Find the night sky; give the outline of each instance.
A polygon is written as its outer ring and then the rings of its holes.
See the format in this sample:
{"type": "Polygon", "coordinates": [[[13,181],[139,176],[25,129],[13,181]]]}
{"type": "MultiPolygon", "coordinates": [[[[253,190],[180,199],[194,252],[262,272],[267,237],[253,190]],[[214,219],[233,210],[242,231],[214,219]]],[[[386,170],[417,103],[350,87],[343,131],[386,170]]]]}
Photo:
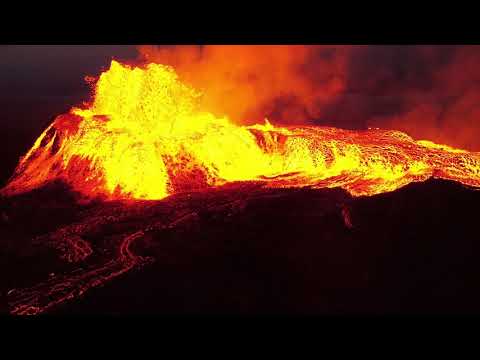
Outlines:
{"type": "MultiPolygon", "coordinates": [[[[270,66],[276,59],[268,51],[252,50],[236,52],[236,57],[214,49],[200,51],[196,59],[183,66],[194,67],[199,74],[206,69],[206,64],[212,63],[227,75],[236,79],[248,79],[250,92],[260,91],[267,86],[262,79],[272,82],[277,79],[268,72],[275,68],[286,82],[271,87],[271,93],[254,109],[250,103],[245,113],[254,116],[266,115],[283,123],[292,123],[292,118],[300,114],[301,122],[347,128],[362,129],[370,126],[402,130],[417,138],[425,138],[472,150],[480,150],[480,66],[480,46],[375,46],[315,46],[302,51],[290,50],[278,69],[270,66]],[[242,62],[243,55],[250,61],[241,74],[235,73],[236,64],[242,62]],[[220,63],[225,57],[229,63],[220,63]]],[[[88,99],[90,90],[84,79],[86,75],[97,75],[108,67],[112,58],[125,61],[138,59],[145,55],[145,51],[138,51],[136,46],[96,46],[63,45],[49,46],[37,45],[33,46],[0,46],[0,125],[2,129],[0,183],[4,183],[11,174],[20,156],[24,154],[45,127],[58,115],[88,99]]],[[[154,47],[148,51],[154,60],[163,60],[162,47],[154,47]]],[[[208,76],[202,75],[193,80],[205,82],[208,76]]],[[[165,58],[165,63],[179,61],[179,55],[174,60],[165,58]]],[[[216,95],[221,97],[223,89],[219,88],[216,95]]]]}

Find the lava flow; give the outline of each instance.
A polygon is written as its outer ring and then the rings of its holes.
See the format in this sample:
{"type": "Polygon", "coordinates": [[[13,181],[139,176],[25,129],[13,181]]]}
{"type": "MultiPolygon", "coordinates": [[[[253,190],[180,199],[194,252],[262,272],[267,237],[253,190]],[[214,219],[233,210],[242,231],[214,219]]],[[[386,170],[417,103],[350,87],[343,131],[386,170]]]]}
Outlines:
{"type": "Polygon", "coordinates": [[[112,61],[110,69],[101,74],[96,84],[95,96],[91,104],[83,108],[73,108],[68,114],[59,116],[41,135],[16,168],[14,175],[2,192],[5,196],[25,192],[41,186],[53,180],[61,179],[86,196],[108,199],[161,199],[174,193],[220,185],[234,181],[263,181],[269,186],[292,187],[342,187],[354,196],[371,195],[395,190],[411,182],[425,180],[431,176],[451,180],[475,187],[480,186],[480,154],[452,148],[427,141],[415,141],[403,132],[372,129],[365,131],[352,131],[321,127],[275,127],[267,121],[264,125],[246,126],[235,125],[227,118],[219,118],[199,108],[201,93],[181,82],[172,68],[158,64],[150,64],[144,67],[132,67],[112,61]]]}
{"type": "MultiPolygon", "coordinates": [[[[0,195],[9,196],[27,192],[59,180],[87,198],[100,198],[104,200],[129,200],[130,207],[120,202],[120,208],[105,215],[99,210],[81,221],[58,229],[35,240],[55,247],[65,262],[84,265],[69,273],[60,274],[32,287],[9,291],[9,303],[13,314],[35,314],[44,312],[53,307],[134,268],[142,266],[152,259],[135,255],[130,249],[131,244],[154,228],[163,229],[197,215],[187,204],[181,212],[177,201],[160,221],[156,213],[152,225],[145,227],[143,222],[124,233],[115,234],[112,244],[107,236],[96,243],[85,240],[100,228],[113,224],[119,227],[134,215],[145,221],[145,208],[167,205],[168,199],[162,202],[130,201],[135,200],[157,200],[178,193],[209,188],[233,182],[258,186],[285,187],[343,188],[354,196],[368,196],[393,191],[412,182],[423,181],[431,177],[451,180],[475,187],[480,187],[480,154],[423,141],[416,141],[403,132],[374,129],[355,131],[313,126],[275,127],[266,120],[264,125],[242,126],[203,110],[200,105],[201,93],[181,82],[172,67],[152,63],[143,67],[132,67],[112,61],[110,69],[101,74],[96,84],[94,100],[83,108],[72,108],[69,113],[57,117],[20,161],[12,177],[0,195]],[[136,213],[135,206],[141,207],[143,212],[136,213]]],[[[351,222],[345,212],[346,224],[351,227],[351,222]]]]}

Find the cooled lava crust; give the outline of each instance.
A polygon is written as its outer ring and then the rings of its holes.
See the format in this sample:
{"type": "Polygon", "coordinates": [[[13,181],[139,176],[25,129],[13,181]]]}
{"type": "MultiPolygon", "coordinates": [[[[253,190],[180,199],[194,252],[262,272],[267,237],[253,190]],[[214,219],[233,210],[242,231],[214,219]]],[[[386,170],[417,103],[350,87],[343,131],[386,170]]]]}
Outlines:
{"type": "Polygon", "coordinates": [[[341,189],[272,189],[255,182],[235,183],[214,189],[174,195],[159,201],[83,201],[65,185],[58,182],[22,195],[0,199],[2,261],[1,288],[4,294],[3,309],[12,314],[357,314],[462,313],[480,312],[480,273],[477,205],[480,201],[480,192],[460,184],[442,180],[429,180],[422,183],[413,183],[393,192],[369,197],[353,197],[341,189]]]}

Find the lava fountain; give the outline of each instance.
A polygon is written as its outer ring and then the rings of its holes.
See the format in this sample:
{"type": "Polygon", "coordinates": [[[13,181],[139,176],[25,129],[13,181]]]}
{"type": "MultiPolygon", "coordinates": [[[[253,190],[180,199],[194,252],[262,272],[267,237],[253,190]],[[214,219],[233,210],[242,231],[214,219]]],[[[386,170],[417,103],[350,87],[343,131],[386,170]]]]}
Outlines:
{"type": "Polygon", "coordinates": [[[342,187],[354,196],[367,196],[395,190],[409,183],[434,177],[456,181],[474,187],[480,187],[480,154],[436,144],[428,141],[416,141],[403,132],[372,129],[365,131],[352,131],[314,126],[275,127],[266,120],[264,125],[244,126],[236,125],[227,118],[219,118],[199,108],[201,93],[180,81],[173,68],[152,63],[142,67],[131,67],[112,60],[110,68],[101,74],[95,86],[95,95],[91,103],[82,108],[74,107],[66,114],[57,117],[20,161],[11,179],[1,193],[11,195],[28,191],[54,180],[62,180],[87,197],[100,197],[104,199],[161,199],[171,194],[216,186],[235,181],[258,181],[274,187],[342,187]]]}

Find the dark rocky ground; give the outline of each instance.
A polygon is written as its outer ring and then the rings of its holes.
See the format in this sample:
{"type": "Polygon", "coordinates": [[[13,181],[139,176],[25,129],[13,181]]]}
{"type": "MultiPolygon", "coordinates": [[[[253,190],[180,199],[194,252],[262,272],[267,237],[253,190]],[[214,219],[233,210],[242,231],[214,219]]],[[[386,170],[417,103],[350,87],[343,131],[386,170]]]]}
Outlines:
{"type": "Polygon", "coordinates": [[[111,214],[116,220],[89,231],[83,239],[99,249],[115,243],[114,239],[163,221],[166,225],[149,231],[131,246],[135,254],[154,257],[153,263],[119,276],[99,287],[90,289],[81,297],[53,308],[48,312],[55,314],[381,314],[459,314],[480,313],[480,249],[477,207],[480,202],[480,192],[452,182],[431,180],[423,183],[411,184],[394,192],[366,198],[353,198],[341,189],[266,189],[257,184],[233,184],[217,189],[173,196],[162,201],[131,205],[95,202],[79,205],[76,196],[60,183],[18,197],[0,200],[1,225],[0,231],[2,271],[0,286],[4,293],[10,289],[28,287],[44,280],[52,273],[65,273],[80,265],[62,262],[56,249],[31,239],[71,223],[86,223],[99,214],[111,214]]]}

